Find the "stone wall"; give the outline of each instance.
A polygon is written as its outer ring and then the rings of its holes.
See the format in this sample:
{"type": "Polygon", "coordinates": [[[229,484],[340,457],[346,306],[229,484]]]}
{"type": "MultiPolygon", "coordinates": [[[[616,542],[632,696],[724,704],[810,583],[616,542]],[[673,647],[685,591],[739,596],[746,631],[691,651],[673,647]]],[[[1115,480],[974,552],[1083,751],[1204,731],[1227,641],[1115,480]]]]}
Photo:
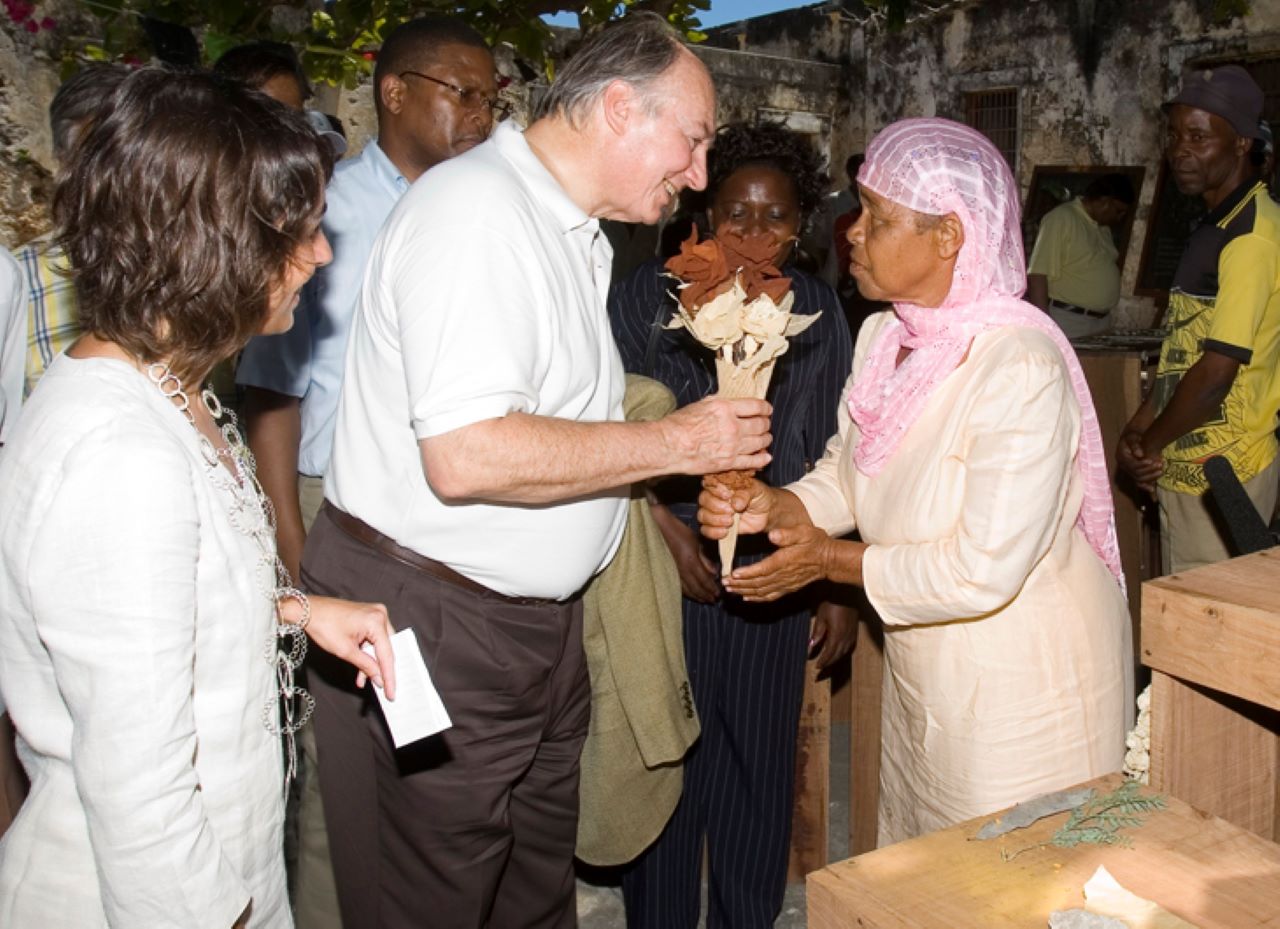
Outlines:
{"type": "Polygon", "coordinates": [[[850,86],[851,95],[860,96],[861,124],[847,130],[864,138],[898,117],[938,115],[961,119],[964,93],[1003,87],[1020,87],[1021,141],[1016,173],[1025,192],[1036,165],[1143,165],[1147,167],[1124,269],[1118,325],[1148,326],[1156,313],[1150,298],[1133,296],[1161,157],[1161,103],[1175,93],[1185,68],[1218,60],[1280,53],[1280,4],[1255,2],[1250,15],[1216,27],[1207,18],[1207,4],[1183,0],[1133,0],[1124,4],[1064,3],[1047,0],[990,0],[960,4],[948,11],[915,22],[899,35],[867,35],[864,55],[852,72],[863,80],[850,86]]]}
{"type": "MultiPolygon", "coordinates": [[[[828,153],[837,148],[836,137],[844,138],[843,131],[859,117],[851,109],[844,88],[848,81],[848,67],[750,52],[739,52],[701,45],[694,50],[710,71],[718,91],[716,120],[718,125],[736,121],[754,121],[759,118],[776,120],[812,137],[821,152],[828,153]]],[[[842,148],[839,155],[841,164],[845,153],[842,148]]]]}
{"type": "MultiPolygon", "coordinates": [[[[731,23],[708,30],[705,46],[784,57],[796,58],[832,64],[845,64],[849,59],[848,46],[857,23],[852,17],[832,11],[833,3],[823,2],[731,23]]],[[[716,7],[727,6],[731,0],[720,0],[716,7]]]]}
{"type": "Polygon", "coordinates": [[[14,26],[6,14],[0,11],[0,245],[13,247],[33,238],[48,229],[47,205],[52,191],[53,163],[47,113],[48,104],[59,82],[58,66],[51,54],[51,34],[45,33],[34,36],[14,26]]]}

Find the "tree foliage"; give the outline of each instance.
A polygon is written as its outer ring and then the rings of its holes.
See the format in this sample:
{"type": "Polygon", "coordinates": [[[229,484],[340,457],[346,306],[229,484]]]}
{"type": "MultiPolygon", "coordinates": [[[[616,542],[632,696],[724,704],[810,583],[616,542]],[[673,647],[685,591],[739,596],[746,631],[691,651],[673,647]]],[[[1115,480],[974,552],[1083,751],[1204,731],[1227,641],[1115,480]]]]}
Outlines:
{"type": "MultiPolygon", "coordinates": [[[[449,13],[471,22],[493,45],[508,44],[528,76],[553,74],[557,48],[556,32],[542,18],[548,14],[573,13],[583,35],[632,10],[651,10],[663,16],[695,42],[705,38],[698,17],[715,3],[728,4],[733,0],[73,0],[85,12],[88,36],[63,44],[69,54],[107,60],[144,61],[157,55],[157,47],[179,45],[208,64],[234,44],[260,39],[290,42],[302,51],[303,64],[312,80],[353,88],[370,71],[384,36],[399,23],[423,13],[449,13]]],[[[832,10],[858,20],[876,19],[892,32],[902,29],[911,17],[944,9],[957,0],[843,0],[831,4],[832,10]]],[[[1251,0],[1197,0],[1208,20],[1219,23],[1249,14],[1251,0]]],[[[34,16],[34,0],[1,0],[9,10],[11,20],[31,32],[52,28],[53,21],[34,16]]]]}
{"type": "Polygon", "coordinates": [[[399,23],[425,13],[449,13],[472,23],[491,43],[510,45],[521,64],[533,73],[551,74],[554,66],[555,31],[541,18],[547,14],[574,13],[584,35],[633,9],[658,12],[695,42],[702,38],[697,14],[710,8],[711,0],[441,0],[229,0],[76,0],[100,26],[98,34],[83,43],[78,51],[92,58],[143,61],[155,56],[157,47],[184,34],[200,37],[198,52],[207,64],[233,45],[262,38],[288,42],[301,49],[304,66],[312,80],[352,87],[370,70],[385,35],[399,23]]]}

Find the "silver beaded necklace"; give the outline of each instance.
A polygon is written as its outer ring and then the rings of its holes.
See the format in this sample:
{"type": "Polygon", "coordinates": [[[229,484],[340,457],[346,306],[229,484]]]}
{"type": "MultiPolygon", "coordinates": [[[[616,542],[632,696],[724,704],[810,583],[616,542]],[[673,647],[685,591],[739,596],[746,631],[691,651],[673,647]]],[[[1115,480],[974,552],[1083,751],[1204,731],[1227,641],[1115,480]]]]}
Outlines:
{"type": "Polygon", "coordinates": [[[147,366],[146,373],[161,395],[171,402],[195,429],[208,477],[232,501],[227,512],[235,529],[253,540],[257,548],[260,585],[265,596],[272,602],[276,618],[275,627],[266,644],[264,659],[274,668],[278,691],[264,702],[260,719],[269,733],[283,737],[286,750],[286,789],[298,770],[295,735],[309,720],[316,704],[312,695],[295,683],[294,673],[301,665],[307,652],[306,626],[310,618],[310,602],[304,593],[293,585],[289,573],[278,556],[276,546],[276,523],[274,510],[257,479],[254,456],[242,438],[234,411],[225,409],[215,393],[206,386],[198,396],[226,444],[221,450],[197,427],[189,399],[178,376],[162,361],[147,366]],[[285,623],[282,612],[283,605],[290,599],[298,601],[303,615],[298,623],[285,623]]]}

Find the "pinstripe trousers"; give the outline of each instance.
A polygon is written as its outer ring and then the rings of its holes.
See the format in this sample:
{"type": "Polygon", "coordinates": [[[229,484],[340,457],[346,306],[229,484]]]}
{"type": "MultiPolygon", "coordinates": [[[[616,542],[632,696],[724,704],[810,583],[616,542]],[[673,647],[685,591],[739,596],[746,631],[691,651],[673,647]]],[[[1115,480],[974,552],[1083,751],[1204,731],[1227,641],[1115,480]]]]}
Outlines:
{"type": "Polygon", "coordinates": [[[704,604],[684,600],[684,637],[689,676],[702,727],[702,737],[686,757],[683,795],[665,831],[622,877],[628,929],[695,929],[699,915],[702,854],[705,839],[708,867],[708,928],[755,929],[773,926],[784,895],[793,799],[796,738],[812,612],[809,608],[780,617],[776,603],[759,609],[731,600],[732,613],[722,604],[704,604]]]}
{"type": "MultiPolygon", "coordinates": [[[[772,926],[784,894],[793,796],[795,745],[812,611],[811,600],[796,598],[765,605],[747,605],[734,598],[710,605],[684,601],[684,638],[689,676],[703,734],[686,758],[683,796],[665,831],[622,877],[630,929],[694,929],[698,919],[702,850],[707,847],[709,894],[708,926],[753,929],[772,926]]],[[[773,460],[759,477],[778,488],[799,478],[819,458],[836,427],[843,383],[851,368],[852,347],[835,292],[822,282],[788,265],[797,314],[822,313],[815,324],[792,339],[784,362],[776,370],[768,399],[773,405],[773,460]]],[[[685,331],[663,328],[672,313],[668,282],[655,260],[612,287],[609,302],[610,321],[626,370],[656,378],[672,389],[683,407],[716,390],[709,354],[685,331]]],[[[659,497],[694,530],[698,480],[669,479],[659,486],[659,497]]],[[[753,535],[739,540],[739,565],[763,556],[772,547],[753,535]]]]}

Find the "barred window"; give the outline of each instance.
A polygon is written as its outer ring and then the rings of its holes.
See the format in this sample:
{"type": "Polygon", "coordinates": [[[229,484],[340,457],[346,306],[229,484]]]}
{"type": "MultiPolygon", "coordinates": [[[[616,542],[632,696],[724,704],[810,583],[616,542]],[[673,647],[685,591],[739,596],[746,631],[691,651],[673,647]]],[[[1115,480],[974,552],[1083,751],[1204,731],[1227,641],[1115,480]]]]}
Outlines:
{"type": "Polygon", "coordinates": [[[964,97],[965,122],[988,138],[1004,156],[1011,169],[1016,173],[1019,144],[1019,93],[1017,87],[966,93],[964,97]]]}

